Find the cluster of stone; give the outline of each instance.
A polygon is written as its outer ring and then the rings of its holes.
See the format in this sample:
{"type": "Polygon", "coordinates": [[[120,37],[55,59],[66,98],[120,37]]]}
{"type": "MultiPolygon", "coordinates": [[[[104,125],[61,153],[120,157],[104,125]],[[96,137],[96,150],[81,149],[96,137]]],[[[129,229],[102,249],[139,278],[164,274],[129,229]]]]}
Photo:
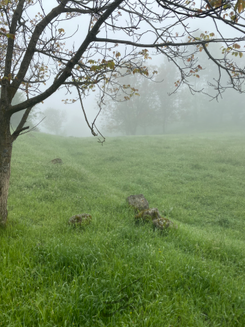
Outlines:
{"type": "Polygon", "coordinates": [[[137,222],[141,221],[146,222],[151,222],[154,229],[158,229],[163,230],[169,228],[177,228],[177,226],[171,221],[167,218],[163,217],[161,217],[159,210],[156,208],[149,208],[149,204],[148,202],[143,195],[144,194],[139,194],[137,195],[133,195],[129,196],[126,200],[129,205],[134,208],[138,212],[135,216],[135,221],[137,222]]]}
{"type": "MultiPolygon", "coordinates": [[[[170,228],[177,228],[177,226],[171,221],[168,218],[162,217],[158,209],[156,208],[149,208],[149,203],[141,193],[137,195],[130,195],[126,200],[129,205],[134,208],[137,212],[135,216],[135,221],[138,222],[142,221],[143,222],[151,222],[154,229],[164,230],[170,228]]],[[[77,226],[81,226],[83,227],[89,224],[92,220],[92,216],[87,213],[81,213],[83,214],[78,214],[71,217],[68,222],[70,225],[77,226]]]]}

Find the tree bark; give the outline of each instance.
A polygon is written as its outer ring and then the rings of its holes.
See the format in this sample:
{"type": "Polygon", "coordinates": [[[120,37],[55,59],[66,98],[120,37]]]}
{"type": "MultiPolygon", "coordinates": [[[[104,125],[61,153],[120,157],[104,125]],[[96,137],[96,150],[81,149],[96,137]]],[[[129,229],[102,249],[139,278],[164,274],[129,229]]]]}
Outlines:
{"type": "Polygon", "coordinates": [[[9,127],[9,123],[10,117],[6,116],[6,111],[0,107],[0,225],[6,226],[8,213],[7,208],[8,193],[10,176],[10,167],[12,151],[12,139],[9,127]]]}

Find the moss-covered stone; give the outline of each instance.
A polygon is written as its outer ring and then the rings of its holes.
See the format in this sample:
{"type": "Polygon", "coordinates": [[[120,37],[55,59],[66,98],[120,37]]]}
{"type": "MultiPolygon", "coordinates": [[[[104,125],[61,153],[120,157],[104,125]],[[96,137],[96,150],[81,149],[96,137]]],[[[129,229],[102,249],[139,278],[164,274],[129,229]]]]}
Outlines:
{"type": "Polygon", "coordinates": [[[83,227],[87,225],[92,221],[92,217],[91,215],[86,213],[81,213],[83,214],[78,214],[71,217],[68,222],[71,225],[76,226],[78,225],[83,227]]]}
{"type": "Polygon", "coordinates": [[[138,222],[140,221],[145,222],[151,222],[153,226],[154,229],[158,229],[163,230],[169,228],[177,228],[177,226],[171,221],[168,218],[162,217],[161,216],[158,209],[156,208],[152,208],[150,209],[146,209],[140,212],[136,215],[135,216],[135,221],[138,222]]]}
{"type": "Polygon", "coordinates": [[[151,221],[158,218],[161,218],[160,214],[157,208],[152,208],[150,209],[146,209],[140,212],[136,215],[135,214],[135,219],[138,220],[147,221],[151,221]]]}
{"type": "Polygon", "coordinates": [[[152,222],[154,228],[162,230],[169,228],[173,228],[173,227],[177,228],[176,227],[173,223],[173,222],[166,218],[161,217],[161,218],[154,219],[152,222]]]}
{"type": "Polygon", "coordinates": [[[56,159],[51,160],[51,163],[56,164],[62,164],[62,162],[63,164],[62,159],[58,158],[54,158],[56,159]]]}

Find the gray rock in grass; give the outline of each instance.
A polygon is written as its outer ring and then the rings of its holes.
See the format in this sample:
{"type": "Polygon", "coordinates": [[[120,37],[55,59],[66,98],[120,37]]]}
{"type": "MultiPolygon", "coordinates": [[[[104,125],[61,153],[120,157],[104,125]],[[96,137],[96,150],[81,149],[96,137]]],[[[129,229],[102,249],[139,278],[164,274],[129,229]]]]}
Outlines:
{"type": "Polygon", "coordinates": [[[140,211],[144,210],[149,208],[149,204],[148,202],[143,195],[144,194],[139,194],[135,195],[130,195],[126,200],[128,204],[137,210],[140,211]]]}

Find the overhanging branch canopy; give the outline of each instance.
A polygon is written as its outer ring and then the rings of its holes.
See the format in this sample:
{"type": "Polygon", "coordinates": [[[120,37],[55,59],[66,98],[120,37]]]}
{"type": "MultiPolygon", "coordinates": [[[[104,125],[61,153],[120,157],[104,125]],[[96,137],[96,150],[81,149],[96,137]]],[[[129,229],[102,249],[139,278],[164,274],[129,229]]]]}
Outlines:
{"type": "Polygon", "coordinates": [[[63,86],[69,90],[75,86],[79,93],[78,100],[98,88],[102,95],[109,87],[111,96],[119,91],[118,76],[139,73],[149,77],[145,62],[150,56],[149,49],[156,49],[152,55],[163,54],[178,67],[180,74],[178,88],[182,83],[189,84],[189,78],[197,74],[203,68],[200,64],[198,54],[203,50],[216,66],[219,75],[214,86],[219,96],[227,87],[232,87],[242,93],[245,75],[243,56],[245,42],[245,0],[204,0],[195,2],[191,0],[166,1],[158,0],[125,1],[121,0],[77,1],[62,0],[45,3],[40,0],[34,2],[29,0],[0,0],[0,12],[1,16],[0,27],[0,66],[1,106],[7,115],[32,107],[36,104],[43,101],[63,86]],[[28,95],[26,100],[11,107],[12,98],[19,89],[28,95]],[[212,53],[209,44],[220,44],[222,48],[219,55],[212,53]],[[221,74],[227,77],[224,84],[221,74]]]}

